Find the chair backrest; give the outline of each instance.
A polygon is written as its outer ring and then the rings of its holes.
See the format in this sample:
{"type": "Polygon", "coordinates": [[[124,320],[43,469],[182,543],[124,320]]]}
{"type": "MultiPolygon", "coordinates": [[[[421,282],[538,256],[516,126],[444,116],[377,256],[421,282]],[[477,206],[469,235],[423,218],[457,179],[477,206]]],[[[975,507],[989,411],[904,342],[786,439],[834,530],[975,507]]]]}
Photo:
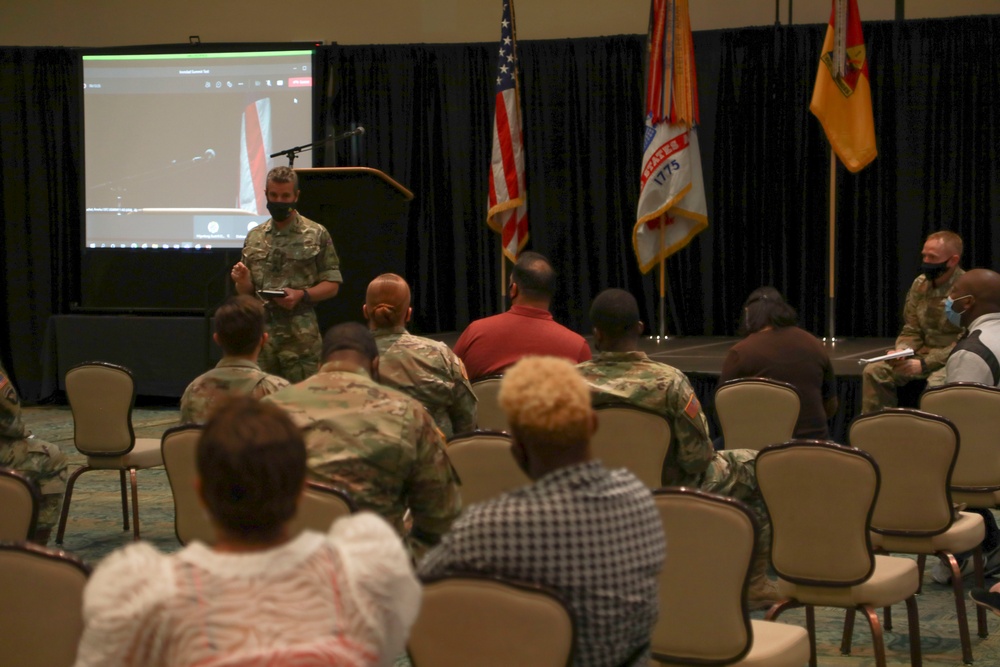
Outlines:
{"type": "Polygon", "coordinates": [[[952,488],[983,490],[1000,490],[1000,388],[970,383],[953,383],[944,386],[929,388],[921,397],[920,410],[947,418],[957,429],[961,439],[961,446],[951,478],[952,488]]]}
{"type": "Polygon", "coordinates": [[[869,532],[871,517],[879,489],[879,473],[877,465],[870,455],[860,450],[824,441],[794,440],[764,448],[756,458],[757,480],[772,523],[772,565],[781,578],[805,585],[851,586],[864,582],[871,576],[875,564],[869,532]]]}
{"type": "Polygon", "coordinates": [[[0,541],[9,541],[14,542],[27,540],[34,536],[41,499],[40,491],[35,483],[23,474],[14,470],[0,467],[0,537],[0,541]]]}
{"type": "Polygon", "coordinates": [[[346,492],[331,485],[309,480],[307,484],[304,495],[299,504],[298,510],[290,525],[290,533],[293,537],[306,529],[327,533],[333,522],[342,517],[349,515],[357,510],[356,506],[346,492]]]}
{"type": "Polygon", "coordinates": [[[535,585],[476,575],[453,575],[424,582],[422,605],[417,619],[410,632],[408,648],[413,667],[511,667],[564,667],[570,664],[574,640],[573,622],[567,606],[554,591],[535,585]]]}
{"type": "MultiPolygon", "coordinates": [[[[197,540],[209,545],[215,543],[215,531],[197,495],[194,484],[198,476],[196,454],[202,427],[193,423],[167,429],[161,440],[161,451],[175,505],[175,531],[178,539],[183,545],[197,540]]],[[[349,514],[356,510],[354,503],[345,492],[327,484],[307,480],[306,490],[290,526],[290,535],[295,536],[306,528],[325,533],[336,519],[349,514]]]]}
{"type": "Polygon", "coordinates": [[[872,530],[884,534],[906,536],[929,536],[946,532],[951,525],[953,514],[949,485],[950,476],[959,450],[959,435],[953,425],[945,418],[907,408],[895,408],[863,415],[854,420],[849,431],[849,444],[870,453],[879,467],[881,483],[871,524],[872,530]]]}
{"type": "Polygon", "coordinates": [[[660,614],[651,636],[651,650],[655,658],[675,664],[729,664],[743,658],[752,646],[752,630],[746,603],[747,585],[758,532],[757,523],[746,506],[737,500],[686,488],[666,488],[653,493],[668,542],[667,557],[658,580],[660,614]]]}
{"type": "Polygon", "coordinates": [[[0,659],[5,664],[27,667],[60,667],[73,665],[83,630],[82,607],[83,592],[90,569],[80,560],[68,554],[31,544],[0,543],[0,659]]]}
{"type": "Polygon", "coordinates": [[[598,428],[591,440],[591,447],[594,457],[601,460],[606,467],[611,469],[624,467],[634,474],[648,487],[655,488],[662,486],[662,474],[669,450],[671,438],[670,424],[663,416],[648,410],[627,404],[606,404],[596,407],[598,418],[598,428]]]}
{"type": "Polygon", "coordinates": [[[197,474],[196,455],[198,442],[203,429],[200,425],[186,424],[166,430],[161,439],[161,452],[174,501],[175,515],[175,531],[180,544],[188,544],[196,540],[212,545],[215,540],[215,533],[206,513],[197,496],[195,485],[197,474]]]}
{"type": "Polygon", "coordinates": [[[511,439],[508,434],[490,431],[477,431],[453,436],[448,442],[446,450],[451,463],[458,474],[463,507],[493,498],[505,492],[530,484],[531,480],[517,465],[511,453],[511,439]]]}
{"type": "Polygon", "coordinates": [[[74,443],[78,450],[88,456],[120,456],[130,452],[134,445],[135,438],[131,420],[131,414],[135,398],[135,385],[131,372],[125,367],[103,362],[85,362],[68,370],[65,377],[66,392],[74,419],[74,443]]]}
{"type": "Polygon", "coordinates": [[[727,449],[750,449],[759,450],[768,445],[782,443],[792,438],[800,409],[800,400],[794,385],[766,378],[755,377],[737,379],[726,382],[715,391],[714,402],[716,413],[727,449]]]}
{"type": "Polygon", "coordinates": [[[500,374],[477,379],[471,386],[477,398],[477,428],[481,430],[498,431],[510,431],[506,416],[500,407],[498,400],[499,390],[502,378],[500,374]]]}

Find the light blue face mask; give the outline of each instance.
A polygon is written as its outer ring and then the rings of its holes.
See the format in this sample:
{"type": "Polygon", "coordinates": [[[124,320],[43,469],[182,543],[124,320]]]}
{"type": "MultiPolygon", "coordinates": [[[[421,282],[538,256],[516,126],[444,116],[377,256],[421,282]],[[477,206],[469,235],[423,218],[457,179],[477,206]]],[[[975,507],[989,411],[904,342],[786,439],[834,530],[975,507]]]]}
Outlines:
{"type": "Polygon", "coordinates": [[[969,294],[953,300],[950,296],[945,299],[944,310],[944,315],[950,323],[957,327],[961,327],[961,316],[965,311],[961,313],[956,312],[953,308],[954,302],[971,297],[973,295],[969,294]]]}

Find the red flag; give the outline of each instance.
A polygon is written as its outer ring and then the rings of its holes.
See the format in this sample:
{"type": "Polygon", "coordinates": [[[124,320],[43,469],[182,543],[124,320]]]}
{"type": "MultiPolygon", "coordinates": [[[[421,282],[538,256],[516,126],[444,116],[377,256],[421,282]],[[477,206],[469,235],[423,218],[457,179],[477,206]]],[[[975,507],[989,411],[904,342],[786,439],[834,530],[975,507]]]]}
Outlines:
{"type": "Polygon", "coordinates": [[[489,205],[487,222],[490,227],[501,234],[504,255],[512,261],[516,261],[517,256],[528,240],[528,224],[525,188],[524,153],[518,87],[518,77],[513,5],[513,0],[505,0],[503,7],[496,87],[491,166],[489,178],[489,205]]]}
{"type": "Polygon", "coordinates": [[[707,209],[696,128],[698,109],[694,55],[687,0],[652,0],[649,33],[649,63],[647,75],[644,146],[637,220],[633,232],[633,245],[641,271],[647,272],[663,259],[686,246],[692,238],[707,227],[707,209]]]}
{"type": "Polygon", "coordinates": [[[821,122],[832,148],[849,171],[857,173],[877,157],[868,65],[860,18],[856,0],[833,0],[833,7],[818,68],[810,110],[821,122]]]}

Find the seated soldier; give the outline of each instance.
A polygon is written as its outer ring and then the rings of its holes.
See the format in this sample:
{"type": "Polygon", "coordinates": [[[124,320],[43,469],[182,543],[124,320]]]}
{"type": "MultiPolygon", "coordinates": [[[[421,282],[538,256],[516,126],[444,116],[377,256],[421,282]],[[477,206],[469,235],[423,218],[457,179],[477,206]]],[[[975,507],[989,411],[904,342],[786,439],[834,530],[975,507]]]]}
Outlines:
{"type": "Polygon", "coordinates": [[[375,511],[388,520],[406,538],[413,553],[421,553],[426,546],[436,544],[458,514],[461,506],[457,479],[446,454],[443,439],[432,418],[422,405],[407,395],[378,383],[379,353],[371,332],[360,323],[349,322],[332,327],[323,338],[323,363],[318,373],[302,382],[287,387],[263,399],[284,408],[304,431],[309,453],[308,467],[312,477],[344,488],[361,508],[375,511]],[[404,526],[405,511],[410,510],[412,526],[404,526]]]}
{"type": "Polygon", "coordinates": [[[469,507],[436,549],[427,554],[419,568],[421,575],[432,576],[451,571],[481,572],[549,586],[563,595],[575,620],[576,640],[573,664],[579,667],[600,667],[647,664],[650,633],[657,616],[657,577],[665,559],[665,538],[651,492],[628,470],[609,470],[591,456],[590,441],[597,424],[587,387],[568,360],[550,357],[526,357],[509,369],[502,382],[499,399],[511,427],[513,458],[535,483],[469,507]]]}
{"type": "Polygon", "coordinates": [[[715,451],[711,442],[706,417],[687,377],[675,368],[652,360],[637,348],[643,328],[635,298],[621,289],[609,289],[600,293],[593,302],[590,317],[594,326],[595,344],[598,354],[590,361],[579,364],[577,368],[590,385],[595,405],[624,402],[651,410],[664,416],[670,424],[671,444],[662,474],[662,483],[666,486],[687,486],[743,500],[755,511],[761,527],[757,558],[754,563],[748,598],[751,608],[766,608],[780,597],[773,583],[767,576],[770,548],[770,523],[757,483],[755,469],[756,451],[746,449],[715,451]]]}
{"type": "Polygon", "coordinates": [[[368,286],[363,313],[374,336],[379,352],[379,380],[381,384],[397,389],[417,400],[428,410],[446,438],[476,429],[477,399],[472,389],[463,363],[445,343],[410,334],[405,327],[412,314],[409,287],[403,277],[389,273],[378,276],[368,286]]]}
{"type": "Polygon", "coordinates": [[[0,466],[13,469],[24,474],[38,485],[42,495],[34,539],[38,543],[45,546],[58,519],[67,481],[67,458],[59,447],[37,439],[26,428],[22,420],[19,397],[6,371],[0,365],[0,466]]]}
{"type": "Polygon", "coordinates": [[[214,368],[196,378],[186,389],[180,401],[181,423],[205,423],[217,402],[224,397],[234,395],[248,395],[259,399],[290,384],[284,378],[266,373],[257,365],[257,358],[268,338],[265,328],[265,318],[263,304],[252,296],[237,296],[229,299],[216,310],[214,317],[215,332],[212,339],[222,348],[224,356],[214,368]]]}
{"type": "Polygon", "coordinates": [[[306,473],[306,448],[300,431],[281,410],[243,395],[222,400],[202,432],[197,449],[197,490],[217,536],[212,548],[196,541],[175,554],[163,555],[147,542],[134,543],[109,555],[96,569],[84,591],[84,629],[76,666],[164,667],[168,665],[340,665],[363,666],[390,665],[401,652],[420,605],[420,589],[403,545],[385,520],[366,512],[337,520],[326,535],[308,530],[292,535],[289,528],[303,495],[306,473]]]}

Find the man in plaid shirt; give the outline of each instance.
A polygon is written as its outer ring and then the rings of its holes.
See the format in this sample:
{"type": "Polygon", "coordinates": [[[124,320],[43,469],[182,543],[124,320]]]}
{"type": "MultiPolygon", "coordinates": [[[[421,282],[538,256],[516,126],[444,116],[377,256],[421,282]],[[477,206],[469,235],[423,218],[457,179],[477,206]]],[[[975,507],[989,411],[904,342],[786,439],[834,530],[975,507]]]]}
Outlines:
{"type": "Polygon", "coordinates": [[[549,357],[527,357],[510,368],[503,380],[499,400],[511,426],[513,437],[512,455],[535,483],[466,509],[437,547],[427,554],[419,569],[422,575],[432,576],[451,571],[480,572],[546,585],[562,593],[574,617],[576,640],[574,665],[599,667],[645,664],[650,631],[657,617],[657,577],[665,557],[665,539],[651,493],[635,476],[623,469],[610,471],[592,457],[589,442],[597,424],[587,384],[568,361],[549,357]]]}

